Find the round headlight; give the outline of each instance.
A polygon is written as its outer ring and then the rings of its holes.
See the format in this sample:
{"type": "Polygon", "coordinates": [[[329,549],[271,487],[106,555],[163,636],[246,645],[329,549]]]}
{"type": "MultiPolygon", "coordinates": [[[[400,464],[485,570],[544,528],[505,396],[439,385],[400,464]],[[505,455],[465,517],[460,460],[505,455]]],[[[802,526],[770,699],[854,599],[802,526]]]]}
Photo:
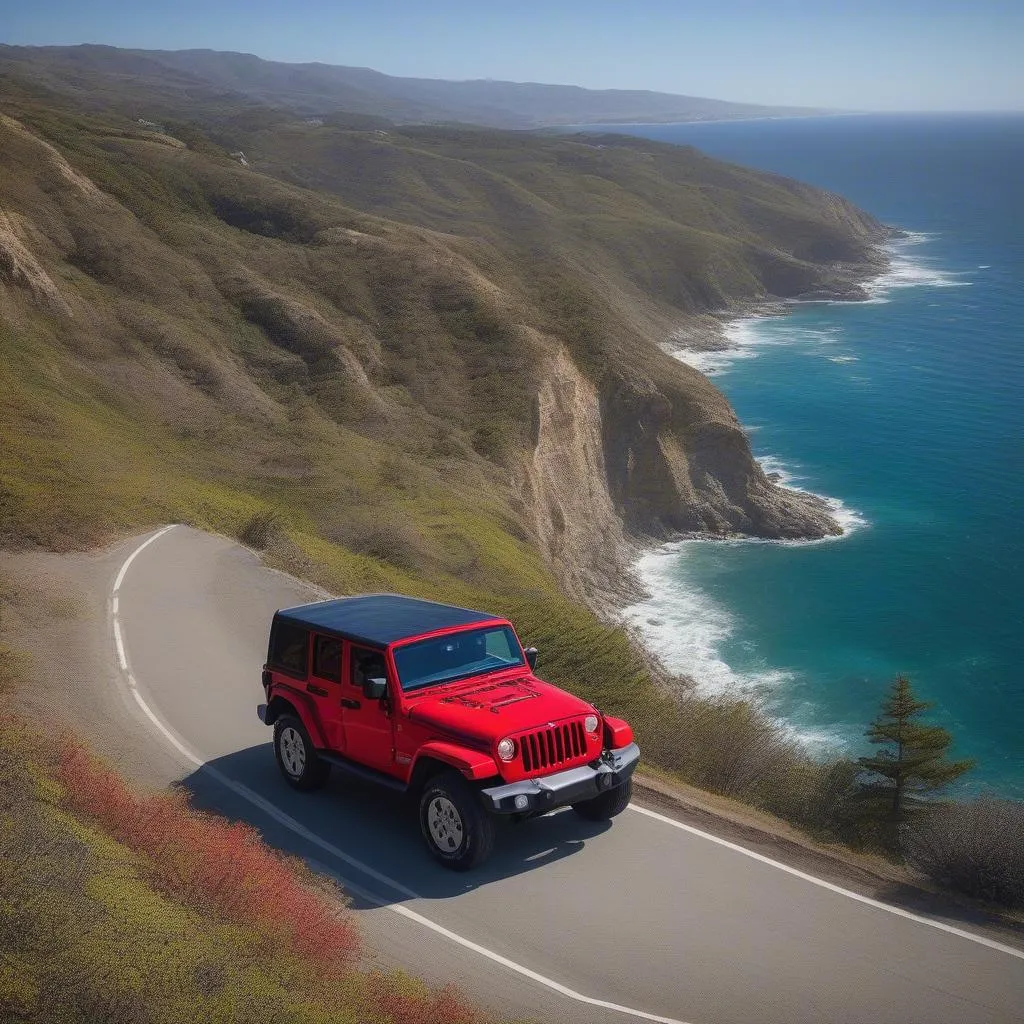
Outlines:
{"type": "Polygon", "coordinates": [[[585,718],[584,725],[586,731],[592,734],[597,732],[599,725],[599,718],[595,715],[590,715],[585,718]]]}
{"type": "Polygon", "coordinates": [[[502,760],[507,762],[512,760],[515,755],[516,747],[514,740],[506,738],[500,741],[497,746],[497,751],[498,755],[502,760]]]}

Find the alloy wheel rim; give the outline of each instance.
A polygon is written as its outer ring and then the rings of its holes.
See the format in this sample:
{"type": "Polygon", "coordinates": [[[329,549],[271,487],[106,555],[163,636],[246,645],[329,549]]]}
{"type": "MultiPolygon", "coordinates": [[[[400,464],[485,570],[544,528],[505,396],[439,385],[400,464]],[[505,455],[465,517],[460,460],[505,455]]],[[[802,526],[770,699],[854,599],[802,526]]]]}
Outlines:
{"type": "Polygon", "coordinates": [[[287,727],[282,730],[280,742],[281,758],[288,773],[294,777],[298,777],[302,775],[305,764],[305,748],[302,738],[294,728],[287,727]]]}
{"type": "Polygon", "coordinates": [[[428,806],[427,817],[428,828],[433,842],[438,849],[446,853],[453,853],[461,847],[464,835],[464,828],[461,816],[452,801],[442,795],[431,800],[428,806]]]}

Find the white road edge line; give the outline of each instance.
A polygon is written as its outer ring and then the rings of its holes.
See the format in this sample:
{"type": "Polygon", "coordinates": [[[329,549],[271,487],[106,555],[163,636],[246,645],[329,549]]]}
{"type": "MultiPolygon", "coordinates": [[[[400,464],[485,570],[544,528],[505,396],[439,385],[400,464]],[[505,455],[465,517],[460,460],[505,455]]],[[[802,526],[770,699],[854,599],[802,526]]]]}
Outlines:
{"type": "MultiPolygon", "coordinates": [[[[167,727],[145,701],[128,666],[118,615],[118,592],[129,566],[143,549],[173,528],[173,524],[152,535],[135,549],[121,566],[113,587],[111,609],[114,639],[119,664],[137,704],[153,725],[184,758],[205,772],[212,778],[302,838],[368,876],[388,886],[409,899],[423,899],[418,894],[396,881],[380,873],[321,838],[258,794],[207,764],[167,727]]],[[[584,1004],[616,1012],[655,1024],[688,1024],[683,1021],[616,1004],[580,993],[480,945],[401,905],[387,902],[333,871],[327,872],[362,898],[431,930],[455,943],[484,957],[563,996],[584,1004]]]]}
{"type": "Polygon", "coordinates": [[[662,814],[631,803],[629,809],[643,815],[712,842],[813,884],[861,903],[969,940],[1020,959],[1024,959],[1024,951],[978,934],[903,909],[841,887],[744,847],[662,814]]]}

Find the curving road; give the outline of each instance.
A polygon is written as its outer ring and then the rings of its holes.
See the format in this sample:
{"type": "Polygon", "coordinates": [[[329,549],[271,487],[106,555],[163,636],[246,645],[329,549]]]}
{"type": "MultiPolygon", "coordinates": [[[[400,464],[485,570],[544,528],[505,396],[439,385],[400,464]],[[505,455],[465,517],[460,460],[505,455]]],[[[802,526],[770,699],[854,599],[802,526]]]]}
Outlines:
{"type": "Polygon", "coordinates": [[[473,997],[506,1015],[595,1024],[641,1020],[710,1024],[850,1022],[854,1024],[955,1024],[1024,1022],[1024,953],[969,925],[918,916],[823,883],[637,805],[610,825],[591,825],[566,812],[500,830],[496,856],[475,874],[456,875],[434,866],[399,798],[336,776],[323,792],[296,794],[279,779],[266,730],[255,716],[268,626],[273,610],[322,596],[304,583],[265,568],[256,556],[228,540],[177,526],[117,548],[95,574],[107,589],[113,670],[105,685],[118,725],[172,752],[198,803],[254,824],[278,847],[303,856],[347,882],[368,938],[385,959],[433,981],[456,981],[473,997]]]}

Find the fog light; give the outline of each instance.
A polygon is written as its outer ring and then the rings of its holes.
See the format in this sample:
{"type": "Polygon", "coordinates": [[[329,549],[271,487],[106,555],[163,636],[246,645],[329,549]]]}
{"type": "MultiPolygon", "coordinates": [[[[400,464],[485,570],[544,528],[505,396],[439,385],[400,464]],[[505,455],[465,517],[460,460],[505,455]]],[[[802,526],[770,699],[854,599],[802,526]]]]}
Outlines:
{"type": "Polygon", "coordinates": [[[610,787],[612,782],[612,777],[610,773],[600,773],[597,778],[597,784],[599,789],[606,789],[610,787]]]}
{"type": "Polygon", "coordinates": [[[517,810],[526,810],[529,804],[529,798],[525,795],[516,795],[514,798],[514,805],[517,810]]]}

